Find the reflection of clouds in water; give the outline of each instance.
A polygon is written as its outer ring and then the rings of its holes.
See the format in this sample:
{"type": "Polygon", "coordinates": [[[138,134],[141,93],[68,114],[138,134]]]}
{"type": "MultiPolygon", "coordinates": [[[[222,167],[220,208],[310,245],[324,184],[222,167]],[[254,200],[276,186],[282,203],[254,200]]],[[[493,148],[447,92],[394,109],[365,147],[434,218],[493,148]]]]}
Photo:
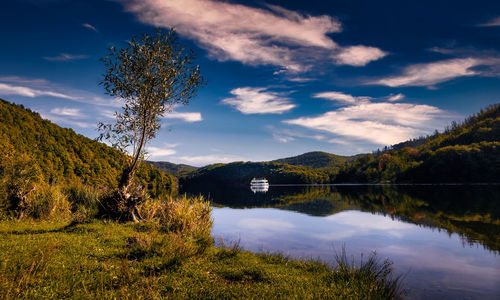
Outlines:
{"type": "Polygon", "coordinates": [[[310,235],[312,236],[319,239],[329,241],[342,240],[348,238],[350,238],[358,234],[359,232],[355,230],[340,230],[338,231],[322,233],[314,233],[310,235]]]}
{"type": "Polygon", "coordinates": [[[286,230],[295,228],[295,226],[289,222],[278,220],[274,220],[259,218],[247,218],[240,220],[237,224],[240,228],[249,229],[256,229],[277,230],[286,230]]]}
{"type": "Polygon", "coordinates": [[[348,225],[361,229],[386,230],[400,230],[415,229],[417,226],[410,224],[401,222],[382,215],[376,215],[368,213],[356,211],[345,211],[336,214],[325,217],[325,219],[332,222],[341,224],[348,225]]]}
{"type": "MultiPolygon", "coordinates": [[[[424,270],[428,271],[433,270],[445,271],[449,278],[453,281],[459,281],[466,285],[468,282],[463,276],[466,274],[471,275],[478,274],[482,274],[482,281],[489,277],[490,281],[497,281],[500,274],[498,260],[496,264],[483,264],[481,257],[458,255],[445,249],[434,247],[430,247],[427,245],[413,245],[409,246],[403,245],[389,245],[378,250],[391,258],[398,256],[398,260],[402,260],[407,264],[411,265],[414,270],[424,270]]],[[[488,279],[483,283],[488,284],[488,279]]],[[[466,277],[470,280],[471,277],[466,277]]]]}
{"type": "Polygon", "coordinates": [[[403,238],[405,233],[404,231],[417,229],[416,225],[404,223],[385,216],[356,211],[345,211],[323,218],[330,223],[336,224],[335,231],[322,233],[317,233],[313,234],[314,237],[325,240],[336,240],[350,238],[359,235],[363,235],[372,234],[376,231],[383,231],[384,234],[393,236],[399,238],[403,238]]]}

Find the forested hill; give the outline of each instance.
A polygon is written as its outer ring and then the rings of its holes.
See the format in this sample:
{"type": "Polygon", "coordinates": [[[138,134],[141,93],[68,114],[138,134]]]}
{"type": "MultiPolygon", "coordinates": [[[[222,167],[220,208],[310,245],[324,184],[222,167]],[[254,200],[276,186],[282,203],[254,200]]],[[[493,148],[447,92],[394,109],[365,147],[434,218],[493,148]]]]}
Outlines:
{"type": "Polygon", "coordinates": [[[237,162],[229,164],[217,164],[198,169],[181,177],[180,181],[185,189],[200,188],[207,186],[248,185],[252,177],[265,177],[273,184],[330,183],[379,183],[388,182],[441,183],[460,182],[465,183],[500,182],[500,105],[496,104],[468,118],[460,124],[453,123],[443,132],[401,143],[392,147],[385,151],[349,157],[335,155],[322,152],[312,152],[294,157],[281,159],[269,162],[237,162]]]}
{"type": "MultiPolygon", "coordinates": [[[[65,184],[78,181],[95,186],[107,186],[112,187],[116,186],[121,173],[124,156],[118,151],[104,144],[75,133],[72,129],[63,128],[43,118],[37,113],[25,108],[21,105],[12,104],[0,98],[0,155],[3,161],[7,157],[14,159],[27,161],[38,166],[45,181],[65,184]]],[[[140,179],[153,196],[168,191],[176,186],[176,178],[157,169],[147,164],[142,164],[137,174],[140,179]]]]}
{"type": "Polygon", "coordinates": [[[453,123],[442,133],[437,132],[433,135],[411,142],[420,146],[414,147],[395,147],[399,150],[391,150],[362,156],[350,164],[342,167],[334,182],[409,182],[432,183],[461,182],[471,183],[476,182],[500,182],[500,104],[495,104],[466,119],[461,123],[453,123]]]}
{"type": "Polygon", "coordinates": [[[181,176],[193,171],[197,170],[198,168],[193,166],[182,164],[176,164],[164,161],[149,161],[147,162],[151,164],[157,168],[167,173],[171,174],[175,176],[181,176]]]}
{"type": "Polygon", "coordinates": [[[283,163],[291,165],[315,168],[332,168],[344,165],[347,162],[354,160],[355,156],[341,156],[319,151],[315,151],[302,154],[297,156],[279,159],[270,162],[277,163],[283,163]]]}

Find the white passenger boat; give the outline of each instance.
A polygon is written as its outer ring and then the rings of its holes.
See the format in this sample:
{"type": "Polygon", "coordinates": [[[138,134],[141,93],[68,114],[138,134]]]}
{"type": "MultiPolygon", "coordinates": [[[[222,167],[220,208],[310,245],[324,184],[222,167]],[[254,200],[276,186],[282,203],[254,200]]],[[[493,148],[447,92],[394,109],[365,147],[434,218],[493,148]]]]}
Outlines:
{"type": "Polygon", "coordinates": [[[251,182],[250,189],[251,187],[252,192],[256,193],[259,192],[263,192],[263,193],[267,192],[269,188],[269,184],[266,178],[253,178],[251,182]]]}
{"type": "Polygon", "coordinates": [[[258,187],[269,187],[269,183],[268,183],[267,179],[263,178],[253,178],[251,182],[251,186],[258,187]]]}

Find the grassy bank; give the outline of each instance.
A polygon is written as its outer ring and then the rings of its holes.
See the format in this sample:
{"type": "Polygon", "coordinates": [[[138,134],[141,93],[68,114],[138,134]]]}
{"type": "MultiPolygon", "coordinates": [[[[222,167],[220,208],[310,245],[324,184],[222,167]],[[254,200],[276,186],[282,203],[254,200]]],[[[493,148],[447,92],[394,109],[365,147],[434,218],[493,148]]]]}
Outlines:
{"type": "Polygon", "coordinates": [[[211,243],[178,233],[163,230],[153,223],[127,224],[97,221],[83,224],[54,222],[14,221],[5,221],[0,224],[0,298],[8,299],[21,298],[112,298],[129,299],[188,298],[222,299],[233,298],[292,298],[301,299],[324,298],[346,298],[379,299],[396,298],[400,296],[394,282],[388,279],[389,272],[388,265],[373,265],[373,260],[366,261],[363,268],[353,268],[346,263],[336,270],[318,262],[292,260],[279,255],[258,254],[242,251],[236,246],[214,247],[211,243]]]}

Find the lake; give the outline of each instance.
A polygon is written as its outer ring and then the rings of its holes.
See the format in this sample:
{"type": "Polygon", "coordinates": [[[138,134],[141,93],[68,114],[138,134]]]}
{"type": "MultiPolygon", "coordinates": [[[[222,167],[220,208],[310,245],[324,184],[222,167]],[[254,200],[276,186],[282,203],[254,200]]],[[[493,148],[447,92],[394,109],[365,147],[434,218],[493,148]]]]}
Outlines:
{"type": "Polygon", "coordinates": [[[271,186],[266,193],[253,193],[249,188],[221,188],[191,191],[183,191],[192,194],[203,194],[213,201],[213,235],[227,241],[238,241],[245,250],[255,251],[278,252],[297,258],[315,258],[334,264],[335,251],[340,252],[344,246],[349,257],[359,262],[362,254],[365,258],[373,252],[382,260],[387,258],[393,262],[396,274],[405,274],[405,285],[409,292],[408,299],[498,299],[500,294],[500,186],[421,185],[415,186],[372,186],[356,185],[334,186],[271,186]]]}

